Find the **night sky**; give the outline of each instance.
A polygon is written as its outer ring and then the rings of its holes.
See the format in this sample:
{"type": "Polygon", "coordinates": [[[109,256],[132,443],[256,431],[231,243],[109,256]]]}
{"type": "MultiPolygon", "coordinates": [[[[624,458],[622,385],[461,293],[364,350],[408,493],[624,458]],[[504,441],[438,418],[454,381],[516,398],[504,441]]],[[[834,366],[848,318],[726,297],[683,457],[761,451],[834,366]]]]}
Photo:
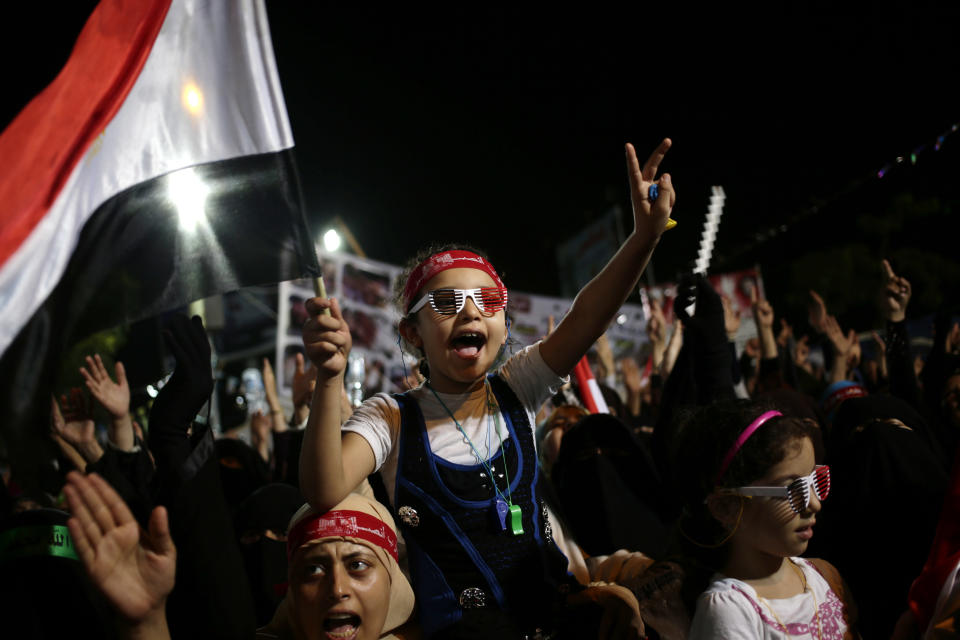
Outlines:
{"type": "MultiPolygon", "coordinates": [[[[675,142],[663,168],[672,173],[679,195],[674,216],[681,225],[665,237],[655,256],[657,278],[668,279],[695,257],[711,184],[723,185],[728,196],[715,251],[715,266],[725,269],[782,263],[857,233],[861,215],[882,216],[895,194],[910,189],[957,201],[960,133],[949,138],[940,152],[924,148],[915,167],[908,160],[880,181],[876,170],[924,144],[930,145],[959,118],[960,43],[957,14],[920,15],[902,10],[844,15],[786,11],[735,16],[669,12],[486,8],[472,3],[440,10],[329,8],[274,1],[267,2],[280,74],[295,137],[308,215],[318,235],[332,216],[343,217],[370,258],[400,264],[428,241],[464,240],[488,251],[511,287],[551,295],[559,294],[553,247],[614,204],[628,201],[622,144],[631,140],[643,156],[667,135],[675,142]],[[787,227],[771,239],[767,230],[787,227]]],[[[56,6],[21,6],[21,18],[3,20],[1,43],[8,65],[0,122],[4,124],[57,73],[93,4],[80,2],[56,6]]],[[[944,234],[928,230],[900,240],[943,250],[944,234]]]]}

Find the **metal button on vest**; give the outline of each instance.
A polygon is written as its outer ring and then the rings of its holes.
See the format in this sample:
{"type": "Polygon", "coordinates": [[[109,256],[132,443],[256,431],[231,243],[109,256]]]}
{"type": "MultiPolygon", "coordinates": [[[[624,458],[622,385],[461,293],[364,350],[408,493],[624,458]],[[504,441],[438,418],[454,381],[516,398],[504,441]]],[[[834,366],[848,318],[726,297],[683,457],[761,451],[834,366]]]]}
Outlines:
{"type": "Polygon", "coordinates": [[[486,594],[482,589],[474,587],[466,588],[460,593],[459,600],[460,606],[465,609],[472,609],[485,607],[487,603],[487,598],[486,594]]]}
{"type": "Polygon", "coordinates": [[[418,513],[414,508],[407,506],[402,506],[397,510],[402,523],[410,527],[414,528],[418,526],[420,522],[418,513]]]}

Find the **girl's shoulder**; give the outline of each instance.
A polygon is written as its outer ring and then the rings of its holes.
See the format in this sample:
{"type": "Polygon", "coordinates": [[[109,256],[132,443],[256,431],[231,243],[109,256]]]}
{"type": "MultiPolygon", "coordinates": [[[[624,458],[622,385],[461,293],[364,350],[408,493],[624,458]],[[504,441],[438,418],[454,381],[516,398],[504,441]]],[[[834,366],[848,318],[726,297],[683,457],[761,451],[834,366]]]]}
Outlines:
{"type": "Polygon", "coordinates": [[[535,411],[549,397],[554,394],[568,381],[570,377],[561,377],[551,370],[543,360],[540,354],[540,342],[524,348],[511,356],[499,370],[500,376],[510,387],[524,406],[533,406],[535,411]]]}
{"type": "Polygon", "coordinates": [[[707,589],[699,596],[689,635],[689,639],[722,637],[727,638],[754,638],[763,637],[764,627],[763,620],[758,614],[756,592],[747,584],[739,580],[716,574],[707,589]]]}

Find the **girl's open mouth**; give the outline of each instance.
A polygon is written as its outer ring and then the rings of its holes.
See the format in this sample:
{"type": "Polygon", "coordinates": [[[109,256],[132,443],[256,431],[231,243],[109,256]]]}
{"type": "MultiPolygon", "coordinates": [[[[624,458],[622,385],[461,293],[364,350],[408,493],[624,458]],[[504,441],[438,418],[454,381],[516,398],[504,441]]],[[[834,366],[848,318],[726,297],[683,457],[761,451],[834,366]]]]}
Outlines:
{"type": "Polygon", "coordinates": [[[471,332],[459,334],[451,340],[451,344],[454,350],[461,358],[468,359],[472,359],[477,357],[481,348],[486,344],[486,337],[479,333],[471,332]]]}

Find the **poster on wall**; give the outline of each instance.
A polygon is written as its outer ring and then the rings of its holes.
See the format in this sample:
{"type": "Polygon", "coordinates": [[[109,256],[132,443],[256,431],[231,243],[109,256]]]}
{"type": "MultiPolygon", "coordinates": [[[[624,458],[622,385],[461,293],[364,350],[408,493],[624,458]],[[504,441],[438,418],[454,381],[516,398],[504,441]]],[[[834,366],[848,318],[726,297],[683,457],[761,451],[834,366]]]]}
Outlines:
{"type": "MultiPolygon", "coordinates": [[[[401,271],[400,267],[350,255],[321,253],[321,264],[328,295],[337,298],[352,335],[351,364],[355,371],[347,373],[348,384],[359,385],[364,399],[377,392],[395,393],[404,390],[403,382],[416,358],[408,353],[404,360],[398,340],[395,280],[401,271]],[[355,364],[358,358],[364,359],[362,365],[355,364]]],[[[673,303],[677,293],[675,284],[666,284],[641,290],[641,304],[624,304],[606,332],[616,361],[630,356],[644,363],[649,351],[647,333],[650,300],[656,299],[661,302],[668,325],[674,324],[673,303]]],[[[280,283],[278,304],[279,314],[276,352],[278,389],[289,398],[297,353],[303,353],[302,327],[308,316],[303,303],[314,295],[312,283],[309,279],[280,283]]],[[[557,325],[569,309],[573,299],[539,295],[511,290],[509,296],[510,336],[508,351],[515,352],[542,339],[548,332],[551,319],[557,325]]],[[[718,293],[727,297],[741,314],[742,322],[737,338],[738,346],[756,334],[750,309],[750,292],[754,286],[763,292],[759,269],[755,268],[736,272],[712,275],[708,278],[718,293]]]]}
{"type": "MultiPolygon", "coordinates": [[[[400,271],[399,267],[353,256],[338,254],[322,254],[321,262],[327,294],[337,298],[345,320],[350,328],[353,342],[351,361],[354,377],[362,371],[359,382],[364,398],[379,392],[399,392],[401,381],[409,370],[409,365],[404,364],[398,342],[397,325],[399,317],[394,306],[394,281],[400,271]],[[357,359],[362,357],[362,366],[357,359]]],[[[298,353],[303,354],[302,328],[308,317],[304,302],[314,296],[313,283],[307,279],[281,283],[278,289],[279,325],[281,329],[277,334],[276,362],[282,363],[277,372],[278,387],[283,395],[289,396],[298,353]]]]}

